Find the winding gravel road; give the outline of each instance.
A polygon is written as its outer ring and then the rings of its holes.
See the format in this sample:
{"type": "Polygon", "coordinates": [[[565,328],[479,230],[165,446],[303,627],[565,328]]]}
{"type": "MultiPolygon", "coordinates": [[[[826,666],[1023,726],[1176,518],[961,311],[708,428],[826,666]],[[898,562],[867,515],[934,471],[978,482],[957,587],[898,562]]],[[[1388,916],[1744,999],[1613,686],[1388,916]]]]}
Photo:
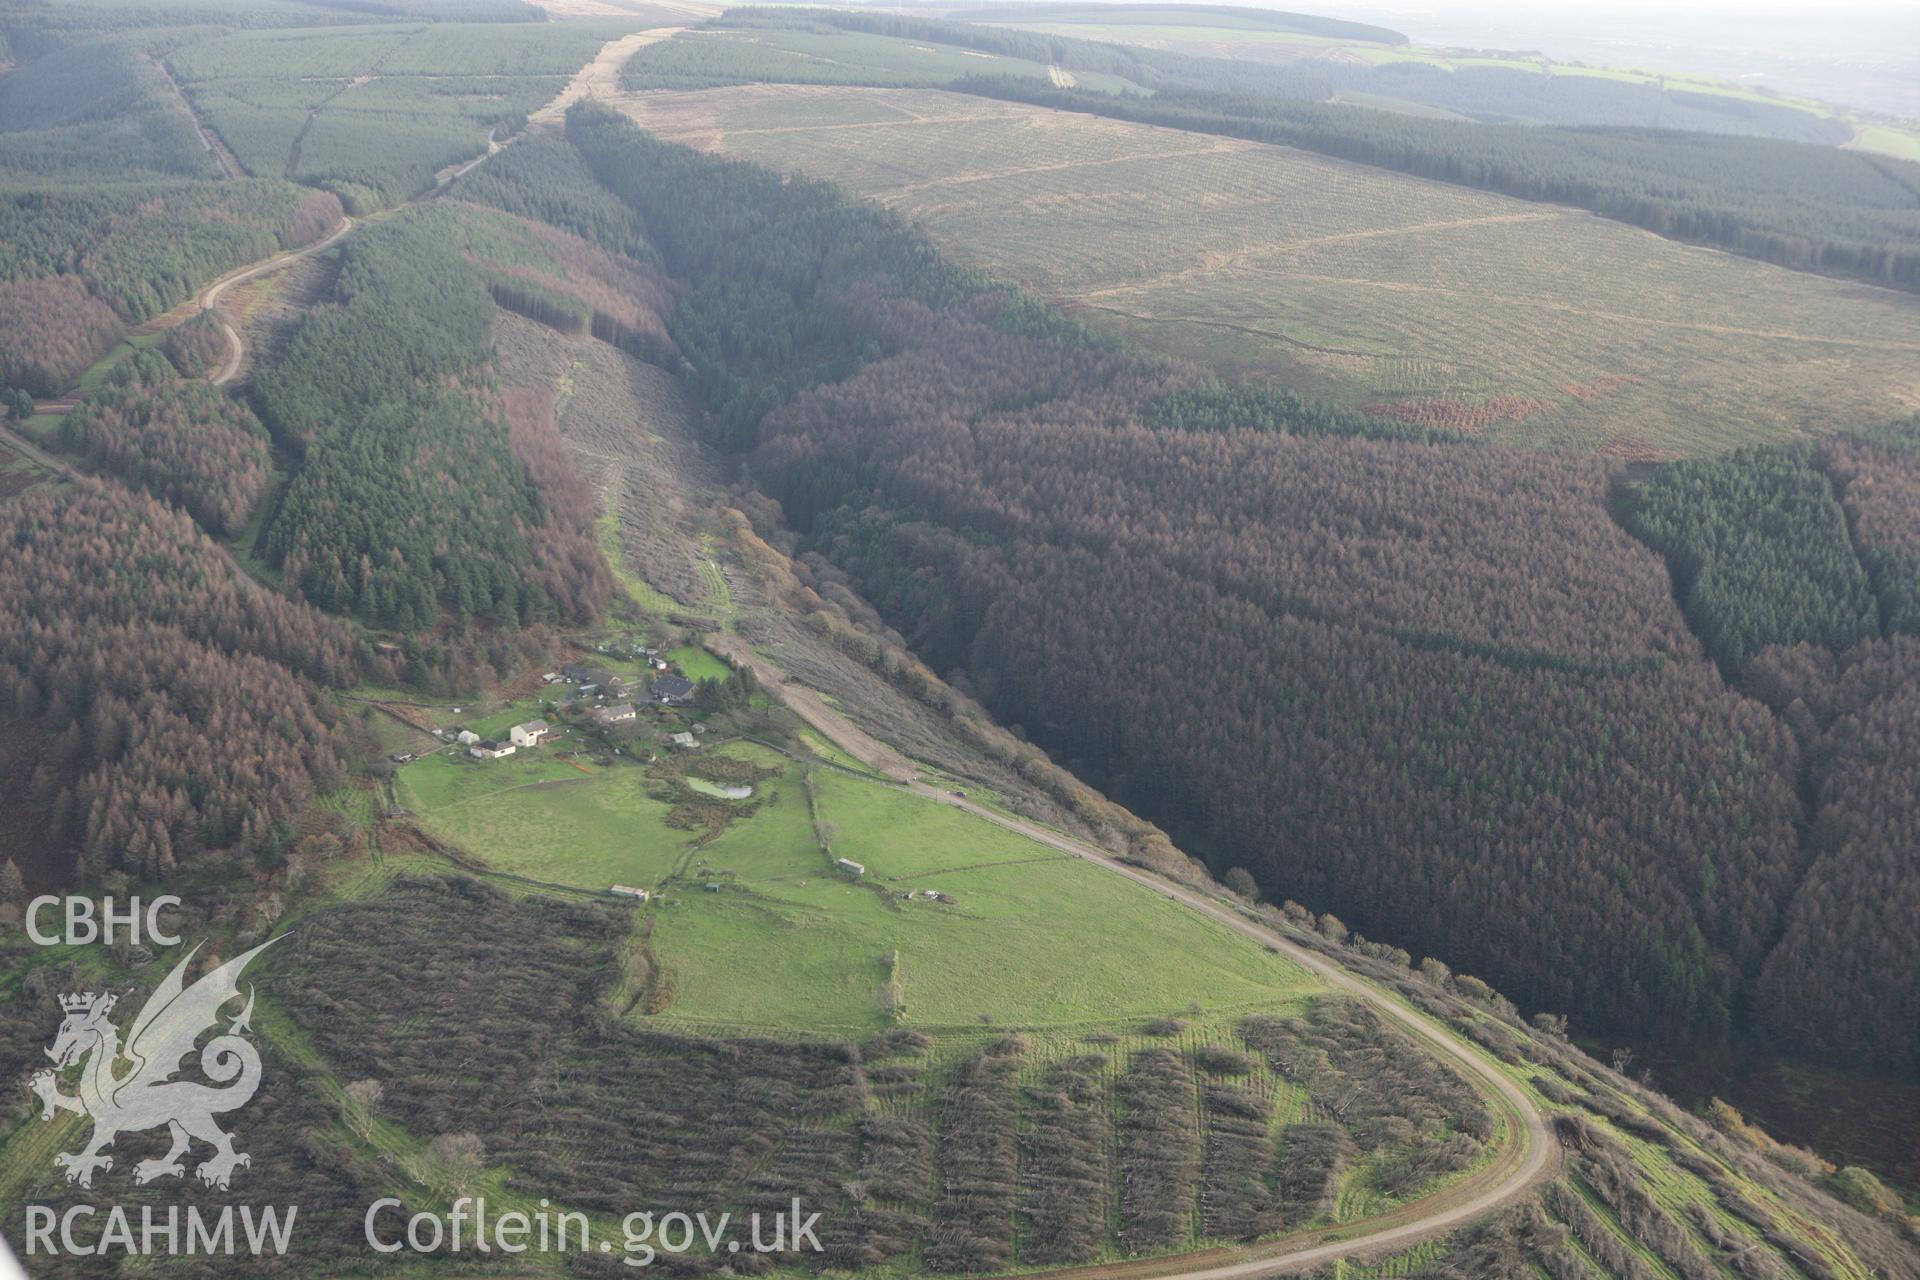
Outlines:
{"type": "Polygon", "coordinates": [[[210,381],[216,386],[224,386],[237,376],[245,355],[244,343],[236,329],[217,309],[220,297],[229,288],[281,269],[296,261],[326,251],[351,232],[356,222],[352,217],[343,215],[340,223],[324,238],[297,249],[266,259],[223,276],[202,290],[193,313],[214,312],[228,343],[228,355],[210,381]]]}
{"type": "MultiPolygon", "coordinates": [[[[326,251],[352,231],[358,220],[344,215],[340,224],[323,239],[237,269],[205,286],[189,304],[148,322],[135,332],[151,332],[171,328],[203,312],[214,312],[227,342],[227,356],[209,381],[222,387],[237,377],[245,358],[245,344],[237,329],[216,309],[221,296],[230,287],[278,270],[302,258],[326,251]]],[[[683,28],[663,27],[627,33],[607,42],[555,98],[528,118],[535,127],[552,129],[564,118],[565,109],[575,101],[617,92],[619,68],[640,48],[675,35],[683,28]]],[[[482,154],[441,174],[433,187],[414,199],[423,200],[439,195],[453,182],[524,135],[517,133],[501,141],[490,129],[482,154]]],[[[59,397],[36,402],[35,413],[64,414],[73,406],[71,397],[59,397]]]]}
{"type": "Polygon", "coordinates": [[[957,808],[1055,850],[1077,856],[1163,894],[1249,938],[1277,950],[1342,993],[1364,1002],[1471,1080],[1505,1123],[1506,1139],[1492,1161],[1432,1195],[1369,1218],[1294,1234],[1258,1244],[1044,1273],[1087,1280],[1240,1280],[1311,1267],[1338,1259],[1384,1255],[1436,1237],[1520,1199],[1557,1172],[1559,1151],[1547,1118],[1524,1091],[1479,1049],[1379,986],[1295,942],[1229,902],[1123,862],[1103,850],[1033,822],[991,808],[920,779],[911,761],[865,732],[734,634],[706,636],[706,647],[737,665],[750,668],[761,684],[804,721],[850,755],[916,795],[957,808]]]}

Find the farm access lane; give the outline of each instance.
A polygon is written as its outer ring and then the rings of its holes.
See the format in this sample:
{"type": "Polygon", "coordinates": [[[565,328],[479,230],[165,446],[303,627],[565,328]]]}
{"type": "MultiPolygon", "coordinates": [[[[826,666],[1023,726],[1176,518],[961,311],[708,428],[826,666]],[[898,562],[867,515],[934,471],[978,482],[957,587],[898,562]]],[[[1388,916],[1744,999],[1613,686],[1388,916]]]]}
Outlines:
{"type": "Polygon", "coordinates": [[[1363,1001],[1475,1082],[1507,1122],[1508,1139],[1491,1163],[1433,1195],[1356,1222],[1299,1233],[1262,1244],[1044,1273],[1084,1280],[1246,1280],[1350,1257],[1383,1255],[1438,1236],[1515,1201],[1558,1172],[1559,1150],[1544,1113],[1514,1081],[1467,1042],[1376,986],[1221,900],[1128,864],[1091,845],[921,780],[911,761],[860,728],[733,633],[704,636],[705,646],[724,659],[747,669],[790,710],[848,754],[922,798],[952,806],[1053,849],[1077,856],[1165,895],[1255,941],[1279,951],[1344,994],[1363,1001]]]}

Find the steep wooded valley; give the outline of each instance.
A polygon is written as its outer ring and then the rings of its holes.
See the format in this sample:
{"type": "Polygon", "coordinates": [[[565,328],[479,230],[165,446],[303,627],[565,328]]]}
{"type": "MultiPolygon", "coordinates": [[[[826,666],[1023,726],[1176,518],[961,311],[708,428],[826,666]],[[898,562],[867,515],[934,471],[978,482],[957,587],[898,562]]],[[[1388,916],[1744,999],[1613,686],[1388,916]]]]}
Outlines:
{"type": "MultiPolygon", "coordinates": [[[[1391,80],[1002,25],[1000,15],[457,0],[162,7],[0,0],[0,208],[0,772],[13,798],[0,858],[0,1235],[36,1275],[470,1275],[459,1248],[369,1249],[376,1200],[445,1219],[465,1202],[574,1213],[602,1245],[527,1255],[525,1275],[628,1275],[633,1214],[820,1212],[819,1253],[663,1249],[674,1274],[986,1275],[1079,1268],[1106,1276],[1540,1277],[1562,1280],[1920,1279],[1920,417],[1890,411],[1755,432],[1737,447],[1576,448],[1489,433],[1532,399],[1445,363],[1395,362],[1393,391],[1333,395],[1224,360],[994,270],[994,249],[855,194],[870,177],[961,208],[1019,105],[1231,167],[1258,148],[1410,202],[1416,177],[1463,203],[1441,229],[1552,218],[1556,235],[1705,255],[1776,308],[1747,325],[1681,321],[1754,364],[1777,342],[1866,351],[1892,370],[1912,342],[1920,166],[1836,145],[1838,128],[1751,107],[1722,132],[1587,125],[1585,111],[1651,111],[1646,95],[1567,92],[1562,121],[1505,122],[1523,89],[1479,80],[1454,119],[1349,104],[1391,80]],[[228,1172],[242,1200],[301,1206],[298,1246],[274,1260],[112,1251],[105,1213],[227,1205],[225,1180],[169,1176],[164,1119],[79,1177],[88,1110],[76,1056],[48,1052],[108,990],[126,1008],[272,939],[240,987],[257,1094],[230,1126],[253,1160],[228,1172]],[[152,942],[43,944],[25,929],[35,897],[164,894],[199,960],[152,942]],[[973,109],[987,141],[926,177],[892,169],[861,131],[964,126],[973,109]],[[90,1220],[46,1258],[23,1231],[40,1209],[90,1220]],[[1834,340],[1813,331],[1859,297],[1894,324],[1834,340]],[[797,138],[777,167],[717,152],[779,128],[797,138]]],[[[1604,417],[1616,391],[1688,416],[1684,362],[1655,375],[1548,373],[1571,411],[1604,417]]],[[[1122,191],[1063,199],[1056,218],[1091,260],[1129,251],[1122,191]]],[[[1196,5],[1235,30],[1399,48],[1392,30],[1196,5]]],[[[1400,259],[1378,229],[1321,229],[1296,250],[1400,259]]],[[[1034,174],[1082,164],[1036,130],[1034,174]]],[[[1319,344],[1329,378],[1379,356],[1319,344]]]]}

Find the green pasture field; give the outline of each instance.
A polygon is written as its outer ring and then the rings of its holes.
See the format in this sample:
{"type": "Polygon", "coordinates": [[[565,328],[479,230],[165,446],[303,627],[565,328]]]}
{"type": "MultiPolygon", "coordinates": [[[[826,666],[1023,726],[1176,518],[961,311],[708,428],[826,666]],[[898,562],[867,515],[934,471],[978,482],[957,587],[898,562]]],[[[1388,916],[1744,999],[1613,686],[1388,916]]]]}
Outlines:
{"type": "Polygon", "coordinates": [[[726,679],[732,672],[726,663],[703,648],[696,646],[687,646],[664,654],[667,661],[675,665],[685,677],[696,682],[705,679],[726,679]]]}
{"type": "Polygon", "coordinates": [[[448,747],[400,769],[397,796],[428,832],[463,848],[497,870],[553,883],[603,891],[614,883],[651,885],[673,873],[695,834],[666,825],[667,806],[650,795],[656,787],[640,765],[623,760],[609,766],[561,761],[555,746],[547,745],[497,760],[479,760],[448,747]]]}
{"type": "MultiPolygon", "coordinates": [[[[735,742],[716,749],[727,756],[777,770],[716,839],[697,847],[695,832],[668,826],[664,788],[637,763],[569,765],[545,747],[487,762],[445,749],[399,770],[398,798],[425,828],[503,872],[596,891],[620,882],[653,888],[651,960],[671,980],[671,1002],[646,1020],[700,1028],[785,1032],[860,1031],[891,1024],[879,1003],[885,957],[897,955],[896,981],[906,1000],[903,1024],[932,1029],[1096,1026],[1187,1010],[1196,1000],[1202,1012],[1278,1007],[1318,985],[1298,967],[1141,885],[935,802],[825,768],[817,771],[819,817],[834,830],[834,855],[866,863],[858,881],[835,868],[816,840],[802,765],[757,744],[735,742]],[[901,894],[931,889],[951,896],[951,903],[901,894]]],[[[520,706],[482,722],[525,717],[520,706]]]]}
{"type": "Polygon", "coordinates": [[[1424,413],[1498,441],[1650,458],[1823,433],[1904,415],[1920,398],[1920,299],[1683,245],[1576,210],[1438,184],[1285,148],[931,91],[756,86],[628,98],[623,105],[644,126],[730,155],[838,181],[922,223],[958,261],[1033,290],[1150,347],[1351,406],[1424,413]]]}
{"type": "Polygon", "coordinates": [[[1318,985],[1300,968],[1140,885],[955,810],[879,784],[823,771],[818,776],[820,817],[838,830],[834,854],[866,863],[866,874],[857,880],[834,868],[816,845],[802,790],[779,783],[780,799],[698,852],[688,880],[654,907],[653,961],[672,977],[672,1003],[651,1021],[778,1031],[861,1030],[888,1026],[879,991],[891,972],[904,998],[903,1024],[930,1030],[992,1027],[1092,1027],[1198,1007],[1205,1011],[1277,1007],[1318,985]],[[955,899],[949,904],[902,893],[933,888],[955,899]]]}
{"type": "MultiPolygon", "coordinates": [[[[555,752],[528,750],[497,760],[485,761],[473,759],[464,747],[447,746],[401,769],[397,782],[400,801],[431,828],[441,825],[444,815],[454,810],[493,801],[551,782],[594,778],[559,760],[555,752]]],[[[500,812],[502,807],[496,804],[489,812],[500,812]]]]}
{"type": "Polygon", "coordinates": [[[811,729],[802,729],[799,733],[799,739],[811,753],[822,760],[857,773],[870,774],[872,770],[823,736],[811,729]]]}
{"type": "MultiPolygon", "coordinates": [[[[721,28],[690,30],[640,50],[627,64],[622,79],[629,88],[670,88],[734,82],[939,85],[968,76],[993,75],[1049,79],[1046,64],[1026,59],[865,33],[721,28]]],[[[1111,92],[1145,90],[1113,74],[1074,73],[1081,86],[1111,92]]]]}
{"type": "Polygon", "coordinates": [[[1901,159],[1920,162],[1920,134],[1885,125],[1865,125],[1858,128],[1852,146],[1866,150],[1878,152],[1901,159]]]}

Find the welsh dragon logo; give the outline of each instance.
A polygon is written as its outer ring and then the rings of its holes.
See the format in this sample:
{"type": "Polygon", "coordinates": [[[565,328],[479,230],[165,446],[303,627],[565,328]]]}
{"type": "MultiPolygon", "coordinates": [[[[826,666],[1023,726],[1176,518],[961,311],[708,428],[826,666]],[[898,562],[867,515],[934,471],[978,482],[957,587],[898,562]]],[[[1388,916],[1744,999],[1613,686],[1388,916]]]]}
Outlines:
{"type": "Polygon", "coordinates": [[[225,1190],[236,1168],[250,1163],[250,1157],[234,1150],[233,1139],[216,1124],[213,1116],[243,1107],[256,1094],[261,1078],[260,1054],[242,1035],[249,1031],[254,1002],[250,987],[242,1010],[199,1051],[203,1075],[224,1088],[173,1078],[203,1032],[217,1027],[223,1007],[239,996],[238,976],[271,941],[221,965],[188,987],[182,977],[198,946],[167,975],[128,1027],[125,1044],[108,1016],[118,1000],[112,993],[82,993],[60,997],[65,1018],[48,1053],[56,1068],[39,1071],[27,1084],[43,1101],[43,1120],[62,1110],[87,1115],[95,1126],[85,1149],[53,1157],[70,1182],[90,1188],[95,1172],[112,1169],[112,1157],[101,1154],[122,1133],[168,1127],[172,1146],[162,1158],[140,1161],[133,1170],[136,1184],[186,1173],[181,1160],[195,1139],[215,1149],[194,1171],[201,1182],[225,1190]],[[86,1060],[75,1095],[60,1093],[57,1071],[86,1060]]]}

